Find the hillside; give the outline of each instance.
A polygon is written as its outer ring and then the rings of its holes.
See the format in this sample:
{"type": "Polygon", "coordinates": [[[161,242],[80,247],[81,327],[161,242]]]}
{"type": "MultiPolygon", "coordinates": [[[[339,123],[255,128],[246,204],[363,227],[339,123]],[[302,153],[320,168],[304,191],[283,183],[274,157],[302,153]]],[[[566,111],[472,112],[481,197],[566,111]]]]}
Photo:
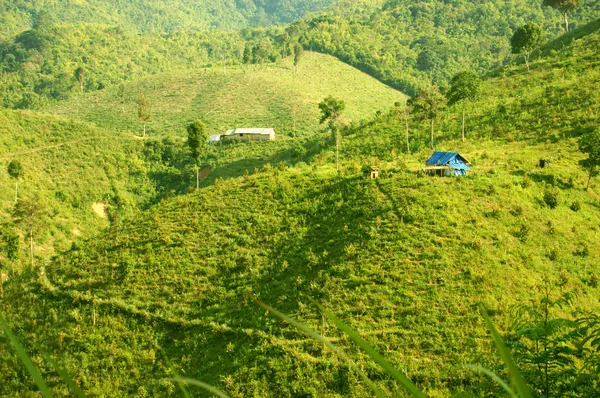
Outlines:
{"type": "MultiPolygon", "coordinates": [[[[162,396],[176,393],[176,386],[166,379],[175,372],[216,385],[233,397],[362,397],[373,396],[357,375],[322,346],[265,312],[248,299],[248,292],[315,328],[349,352],[352,359],[390,396],[404,396],[400,387],[370,361],[312,306],[306,297],[313,297],[348,323],[432,397],[463,396],[501,396],[501,390],[488,379],[463,367],[472,363],[502,372],[476,304],[483,301],[500,330],[509,331],[511,306],[539,301],[547,288],[553,297],[570,290],[578,294],[573,306],[560,312],[599,310],[599,201],[596,178],[591,190],[584,190],[587,175],[578,165],[577,137],[597,126],[599,83],[598,74],[600,31],[593,29],[564,48],[536,60],[530,72],[520,66],[505,68],[485,83],[482,98],[469,106],[467,143],[458,142],[458,110],[450,109],[439,122],[438,150],[458,150],[472,162],[474,171],[464,178],[431,178],[418,171],[429,154],[426,125],[411,121],[412,155],[404,154],[403,121],[395,111],[343,131],[340,174],[335,171],[335,147],[328,137],[305,138],[289,144],[305,144],[307,151],[286,149],[286,142],[225,145],[211,149],[218,160],[214,173],[220,176],[197,192],[163,200],[157,205],[96,237],[80,243],[45,267],[19,276],[6,285],[0,307],[28,348],[37,346],[58,360],[90,396],[162,396]],[[380,162],[381,179],[364,180],[359,169],[380,162]],[[254,158],[255,171],[226,174],[254,158]],[[538,159],[551,159],[550,168],[539,169],[538,159]],[[558,199],[554,209],[543,198],[547,194],[558,199]]],[[[0,340],[0,395],[26,394],[34,389],[25,375],[5,340],[0,340]]],[[[67,395],[66,388],[45,361],[35,359],[57,394],[67,395]]],[[[571,390],[571,396],[588,397],[593,390],[571,390]]]]}
{"type": "Polygon", "coordinates": [[[182,30],[203,30],[212,29],[231,30],[260,25],[265,26],[289,22],[299,19],[306,14],[321,9],[335,0],[292,0],[288,1],[268,0],[264,1],[252,0],[245,1],[225,0],[196,0],[192,1],[172,0],[167,3],[156,0],[136,0],[124,2],[115,0],[104,1],[92,0],[58,2],[46,1],[30,2],[22,0],[1,0],[0,5],[0,39],[12,36],[30,28],[32,25],[54,21],[65,23],[91,22],[115,25],[138,32],[151,32],[158,33],[182,30]]]}
{"type": "MultiPolygon", "coordinates": [[[[518,0],[493,0],[484,2],[464,0],[442,2],[431,0],[390,0],[366,15],[359,12],[346,16],[342,10],[325,12],[316,17],[311,17],[294,25],[304,33],[300,39],[306,48],[331,54],[406,93],[412,95],[417,91],[423,80],[433,80],[436,84],[446,86],[453,75],[467,69],[483,74],[510,62],[510,39],[514,31],[526,22],[533,22],[542,26],[547,39],[551,39],[564,32],[560,13],[548,7],[542,7],[541,3],[518,0]]],[[[580,7],[570,13],[571,27],[575,28],[600,17],[600,3],[594,0],[581,0],[580,7]]]]}
{"type": "Polygon", "coordinates": [[[196,119],[200,119],[207,124],[211,133],[223,133],[231,128],[247,126],[271,126],[276,128],[280,135],[305,135],[319,129],[319,111],[317,104],[327,96],[332,95],[345,101],[347,105],[343,116],[348,120],[357,121],[370,117],[377,110],[385,111],[395,102],[404,100],[405,96],[361,72],[329,56],[313,53],[305,53],[296,72],[290,58],[276,64],[236,66],[220,66],[192,71],[185,71],[161,74],[137,81],[126,86],[125,113],[116,88],[77,96],[48,109],[49,112],[85,120],[101,126],[121,130],[140,131],[141,125],[137,115],[136,100],[141,94],[147,96],[151,103],[152,120],[148,123],[152,135],[170,132],[181,133],[187,124],[196,119]]]}
{"type": "Polygon", "coordinates": [[[38,253],[43,257],[51,254],[54,248],[65,249],[73,239],[82,236],[90,236],[109,225],[108,220],[100,213],[94,211],[93,205],[108,204],[118,196],[129,213],[153,197],[153,186],[146,176],[146,166],[140,158],[142,145],[130,135],[107,131],[65,118],[34,113],[2,110],[0,116],[0,221],[5,222],[9,217],[15,202],[15,181],[8,176],[7,167],[10,161],[17,160],[23,165],[24,174],[19,183],[19,193],[22,198],[32,198],[41,206],[46,218],[46,224],[41,233],[35,237],[38,253]]]}

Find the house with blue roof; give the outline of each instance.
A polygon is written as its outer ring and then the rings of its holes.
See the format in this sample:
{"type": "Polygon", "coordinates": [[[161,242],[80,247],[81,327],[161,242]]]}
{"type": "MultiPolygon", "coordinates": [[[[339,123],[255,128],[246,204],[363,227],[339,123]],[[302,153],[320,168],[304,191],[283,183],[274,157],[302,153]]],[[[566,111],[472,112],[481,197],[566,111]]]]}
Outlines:
{"type": "Polygon", "coordinates": [[[469,161],[458,153],[456,152],[434,152],[432,156],[426,161],[426,165],[425,172],[431,175],[448,176],[463,176],[472,169],[468,165],[469,161]]]}

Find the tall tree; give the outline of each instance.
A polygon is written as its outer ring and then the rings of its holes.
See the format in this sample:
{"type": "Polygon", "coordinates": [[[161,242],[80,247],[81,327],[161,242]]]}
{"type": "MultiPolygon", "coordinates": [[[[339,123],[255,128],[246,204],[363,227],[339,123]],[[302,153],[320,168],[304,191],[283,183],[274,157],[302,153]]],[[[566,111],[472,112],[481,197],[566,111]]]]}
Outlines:
{"type": "Polygon", "coordinates": [[[9,176],[15,180],[15,204],[18,200],[18,188],[19,180],[23,175],[23,168],[21,163],[17,160],[13,160],[9,163],[8,168],[8,172],[9,176]]]}
{"type": "Polygon", "coordinates": [[[296,42],[293,48],[294,56],[294,63],[296,74],[298,71],[298,66],[300,62],[303,55],[304,50],[301,44],[297,42],[296,42]]]}
{"type": "Polygon", "coordinates": [[[151,120],[152,116],[150,106],[150,100],[144,95],[140,95],[137,100],[138,113],[138,117],[139,117],[143,124],[143,136],[146,137],[146,131],[147,123],[151,120]]]}
{"type": "Polygon", "coordinates": [[[528,71],[529,69],[529,61],[531,53],[543,42],[543,31],[536,23],[527,23],[516,30],[511,39],[511,49],[513,54],[523,54],[528,71]]]}
{"type": "Polygon", "coordinates": [[[600,162],[600,129],[597,129],[589,133],[582,135],[579,140],[579,150],[588,156],[587,158],[580,161],[580,165],[588,171],[588,180],[586,189],[589,189],[591,178],[599,174],[600,162]]]}
{"type": "Polygon", "coordinates": [[[577,8],[580,4],[581,0],[544,0],[543,5],[556,9],[562,13],[564,18],[566,32],[569,32],[569,24],[568,13],[573,10],[577,8]]]}
{"type": "Polygon", "coordinates": [[[8,271],[8,263],[12,263],[12,274],[14,277],[14,262],[18,260],[20,247],[18,234],[8,225],[0,225],[0,254],[4,254],[0,258],[0,298],[3,294],[2,286],[4,281],[3,278],[3,270],[8,271]]]}
{"type": "Polygon", "coordinates": [[[201,156],[207,144],[207,140],[208,138],[205,125],[201,121],[197,120],[187,126],[187,132],[188,136],[187,143],[190,149],[192,157],[194,161],[196,169],[196,188],[199,189],[199,169],[201,156]]]}
{"type": "Polygon", "coordinates": [[[465,71],[459,73],[452,78],[451,87],[447,94],[449,107],[457,103],[462,103],[462,141],[465,142],[465,115],[467,102],[476,99],[480,93],[481,81],[479,77],[476,73],[469,71],[465,71]]]}
{"type": "Polygon", "coordinates": [[[25,237],[29,240],[30,258],[30,263],[32,267],[34,264],[34,236],[44,225],[48,217],[48,214],[44,203],[38,196],[28,198],[21,198],[14,206],[12,214],[14,223],[22,228],[25,233],[25,237]]]}
{"type": "Polygon", "coordinates": [[[75,70],[74,74],[74,78],[79,82],[81,94],[85,93],[84,92],[85,75],[85,71],[83,67],[79,67],[75,70]]]}
{"type": "Polygon", "coordinates": [[[438,86],[433,85],[421,90],[416,96],[410,98],[407,103],[411,108],[413,114],[420,120],[429,120],[430,124],[431,142],[431,147],[434,148],[434,121],[441,113],[445,109],[446,99],[440,92],[438,86]]]}
{"type": "Polygon", "coordinates": [[[339,170],[339,147],[340,143],[339,128],[340,118],[341,114],[345,108],[345,103],[343,100],[337,99],[332,96],[327,96],[322,102],[318,104],[321,113],[320,124],[327,123],[328,127],[335,138],[336,146],[336,170],[339,170]]]}

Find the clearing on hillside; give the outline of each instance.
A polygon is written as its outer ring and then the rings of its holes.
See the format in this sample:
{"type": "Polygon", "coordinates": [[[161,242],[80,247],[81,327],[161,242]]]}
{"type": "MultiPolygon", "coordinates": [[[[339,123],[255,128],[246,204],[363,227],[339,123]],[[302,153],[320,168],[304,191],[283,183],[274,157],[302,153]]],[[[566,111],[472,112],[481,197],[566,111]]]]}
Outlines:
{"type": "Polygon", "coordinates": [[[319,127],[319,116],[318,103],[330,94],[346,101],[345,119],[355,121],[371,117],[374,112],[390,108],[395,102],[405,100],[405,95],[330,56],[306,52],[296,72],[291,59],[273,65],[245,65],[224,68],[220,66],[192,71],[180,71],[161,74],[135,82],[126,87],[125,107],[121,101],[116,87],[70,99],[51,108],[50,112],[81,118],[104,127],[141,132],[142,126],[137,114],[136,99],[142,94],[150,99],[152,118],[148,125],[151,133],[183,132],[187,123],[199,119],[206,123],[211,133],[224,133],[230,129],[241,127],[274,127],[280,135],[299,135],[316,131],[319,127]]]}

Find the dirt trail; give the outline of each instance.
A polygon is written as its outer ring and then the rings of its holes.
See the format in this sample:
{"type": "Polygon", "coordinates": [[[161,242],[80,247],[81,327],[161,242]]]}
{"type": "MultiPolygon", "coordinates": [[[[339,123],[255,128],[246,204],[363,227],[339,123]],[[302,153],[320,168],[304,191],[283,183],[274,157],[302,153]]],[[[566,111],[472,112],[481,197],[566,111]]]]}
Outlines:
{"type": "Polygon", "coordinates": [[[36,148],[26,151],[20,152],[8,153],[0,155],[0,159],[4,160],[12,157],[17,156],[25,155],[51,149],[58,148],[64,146],[75,144],[81,142],[95,139],[99,139],[99,137],[87,137],[83,138],[45,146],[36,148]]]}

